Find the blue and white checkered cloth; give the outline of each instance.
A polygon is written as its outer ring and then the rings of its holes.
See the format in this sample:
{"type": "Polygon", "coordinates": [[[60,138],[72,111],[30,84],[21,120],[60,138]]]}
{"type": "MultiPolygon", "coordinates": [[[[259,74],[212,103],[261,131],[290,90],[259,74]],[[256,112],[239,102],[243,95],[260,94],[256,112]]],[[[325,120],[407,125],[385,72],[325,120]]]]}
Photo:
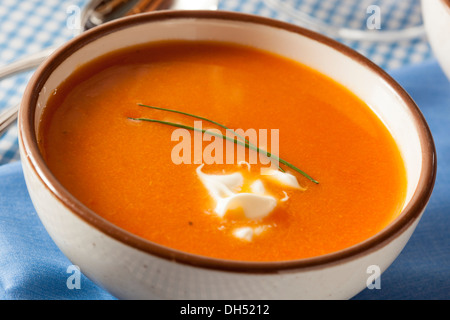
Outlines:
{"type": "MultiPolygon", "coordinates": [[[[62,44],[74,36],[74,30],[69,29],[66,22],[70,13],[66,10],[71,4],[81,7],[88,1],[84,0],[25,0],[21,1],[13,0],[1,0],[0,5],[0,65],[5,65],[28,54],[34,53],[51,46],[62,44]]],[[[21,74],[0,81],[0,110],[20,102],[23,93],[32,71],[21,74]]],[[[18,160],[19,156],[17,136],[17,125],[12,125],[9,130],[0,137],[0,165],[18,160]]]]}
{"type": "MultiPolygon", "coordinates": [[[[223,0],[219,3],[219,10],[236,11],[260,15],[293,23],[302,24],[292,15],[294,7],[301,12],[315,17],[332,25],[353,28],[366,28],[366,20],[371,15],[366,12],[369,5],[378,5],[381,9],[381,30],[398,29],[407,26],[421,25],[420,0],[405,0],[364,0],[358,1],[336,0],[223,0]],[[389,7],[384,6],[389,1],[389,7]],[[413,3],[410,7],[405,5],[413,3]]],[[[33,53],[50,46],[61,44],[73,37],[76,33],[68,22],[73,17],[74,11],[69,9],[75,7],[82,8],[89,0],[1,0],[0,5],[0,65],[4,65],[27,54],[33,53]]],[[[421,62],[433,56],[425,36],[416,38],[384,43],[342,39],[338,40],[355,49],[385,69],[394,69],[407,65],[421,62]]],[[[19,102],[32,71],[23,74],[6,79],[0,82],[0,110],[19,102]]],[[[0,139],[0,165],[18,160],[17,126],[13,125],[0,139]]]]}

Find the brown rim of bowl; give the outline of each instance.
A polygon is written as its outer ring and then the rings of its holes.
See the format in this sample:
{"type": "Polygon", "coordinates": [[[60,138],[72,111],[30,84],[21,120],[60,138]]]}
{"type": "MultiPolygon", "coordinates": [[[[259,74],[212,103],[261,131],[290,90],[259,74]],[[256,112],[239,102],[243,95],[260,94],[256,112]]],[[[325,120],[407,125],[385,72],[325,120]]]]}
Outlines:
{"type": "Polygon", "coordinates": [[[142,14],[113,21],[85,32],[64,45],[41,65],[30,81],[24,94],[19,114],[19,122],[20,138],[27,156],[22,158],[29,161],[30,165],[46,187],[68,208],[76,215],[98,230],[125,244],[155,256],[188,265],[211,269],[247,273],[275,273],[310,268],[319,269],[332,264],[338,264],[383,246],[396,237],[418,219],[428,203],[434,184],[436,172],[436,154],[433,139],[424,117],[414,102],[401,86],[379,67],[355,51],[333,40],[298,26],[264,17],[241,13],[220,11],[163,11],[142,14]],[[393,89],[408,107],[416,124],[423,150],[423,165],[418,186],[410,202],[397,219],[382,231],[365,241],[348,248],[332,253],[315,257],[296,260],[267,262],[240,261],[219,259],[183,252],[154,243],[132,234],[112,224],[89,209],[67,191],[52,174],[40,153],[36,138],[34,113],[39,93],[49,76],[60,63],[72,53],[87,44],[109,33],[138,24],[168,19],[179,19],[181,18],[216,19],[260,24],[293,32],[331,47],[361,64],[371,72],[375,73],[393,89]]]}
{"type": "Polygon", "coordinates": [[[450,10],[450,0],[442,0],[442,1],[450,10]]]}

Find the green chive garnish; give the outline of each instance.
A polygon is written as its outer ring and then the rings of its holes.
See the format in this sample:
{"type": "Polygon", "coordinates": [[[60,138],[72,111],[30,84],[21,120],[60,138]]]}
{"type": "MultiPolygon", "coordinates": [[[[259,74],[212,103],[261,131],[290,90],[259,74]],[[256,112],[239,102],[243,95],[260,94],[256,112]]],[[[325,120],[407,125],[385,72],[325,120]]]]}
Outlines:
{"type": "MultiPolygon", "coordinates": [[[[158,107],[141,104],[138,105],[158,110],[182,114],[209,122],[214,124],[232,133],[236,136],[243,140],[243,141],[210,131],[206,129],[201,129],[186,125],[161,120],[145,118],[135,118],[127,117],[131,120],[152,122],[171,126],[204,133],[211,135],[216,136],[260,153],[268,157],[272,158],[299,173],[314,183],[318,184],[319,182],[306,173],[290,163],[252,144],[246,139],[237,133],[233,130],[215,121],[199,116],[177,110],[158,107]]],[[[280,171],[284,172],[285,171],[279,167],[280,171]]]]}
{"type": "Polygon", "coordinates": [[[154,109],[159,110],[186,115],[192,117],[209,122],[223,128],[224,129],[230,132],[241,139],[245,142],[251,144],[249,141],[237,133],[233,130],[215,121],[196,115],[181,111],[159,107],[147,105],[139,103],[137,105],[141,106],[154,109]]]}
{"type": "MultiPolygon", "coordinates": [[[[154,109],[159,110],[185,115],[212,123],[222,128],[231,133],[242,140],[244,142],[249,144],[249,146],[253,146],[254,148],[258,148],[254,145],[244,137],[238,134],[238,133],[222,124],[204,117],[177,110],[159,107],[147,105],[139,103],[137,105],[141,106],[154,109]]],[[[279,168],[280,171],[285,172],[280,166],[279,168]]],[[[231,139],[226,139],[229,140],[231,139]]]]}

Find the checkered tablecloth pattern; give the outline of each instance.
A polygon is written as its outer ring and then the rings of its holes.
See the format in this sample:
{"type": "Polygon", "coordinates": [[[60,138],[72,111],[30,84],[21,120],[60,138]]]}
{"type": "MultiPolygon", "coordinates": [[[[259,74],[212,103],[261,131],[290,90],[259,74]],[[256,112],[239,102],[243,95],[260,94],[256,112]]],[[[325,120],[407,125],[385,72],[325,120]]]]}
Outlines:
{"type": "MultiPolygon", "coordinates": [[[[73,37],[76,33],[67,21],[73,20],[74,8],[82,8],[89,0],[0,0],[0,65],[6,64],[27,54],[33,53],[50,46],[61,44],[73,37]]],[[[384,43],[338,39],[366,56],[385,69],[394,69],[410,64],[421,62],[433,56],[425,36],[413,39],[384,43]]],[[[355,12],[360,12],[360,9],[343,5],[347,1],[339,0],[279,0],[279,2],[295,7],[304,13],[313,15],[327,22],[335,24],[340,22],[343,26],[361,28],[361,20],[355,16],[355,12]]],[[[288,11],[284,11],[273,5],[276,0],[221,0],[218,9],[243,12],[260,15],[293,23],[299,23],[288,11]]],[[[383,29],[396,29],[405,26],[421,24],[421,20],[419,0],[414,6],[406,9],[404,4],[412,1],[399,0],[395,1],[390,1],[398,3],[382,13],[383,29]]],[[[0,110],[19,102],[32,71],[6,79],[0,82],[0,110]]],[[[12,125],[9,130],[0,137],[0,165],[18,160],[17,125],[12,125]]],[[[370,4],[377,4],[380,0],[358,1],[360,7],[366,8],[370,4]]]]}

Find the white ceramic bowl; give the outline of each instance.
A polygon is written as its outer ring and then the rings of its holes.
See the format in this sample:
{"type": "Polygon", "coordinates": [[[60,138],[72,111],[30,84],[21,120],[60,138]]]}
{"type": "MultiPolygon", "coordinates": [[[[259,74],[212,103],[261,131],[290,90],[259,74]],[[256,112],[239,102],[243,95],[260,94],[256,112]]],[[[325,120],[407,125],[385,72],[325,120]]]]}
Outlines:
{"type": "Polygon", "coordinates": [[[425,208],[433,188],[436,169],[435,151],[432,137],[425,121],[417,107],[405,91],[384,72],[371,62],[352,50],[334,41],[299,27],[266,18],[229,12],[194,11],[190,12],[167,11],[136,16],[115,21],[84,33],[58,50],[35,73],[26,90],[19,113],[20,145],[24,174],[32,201],[44,225],[55,242],[66,256],[88,277],[119,298],[134,299],[158,298],[169,299],[348,299],[365,288],[369,277],[368,268],[373,265],[384,271],[394,260],[408,241],[425,208]],[[63,188],[46,165],[39,151],[36,139],[36,128],[49,95],[79,65],[112,50],[141,43],[167,39],[218,40],[249,45],[281,54],[301,62],[333,78],[351,90],[368,104],[387,126],[398,143],[406,163],[408,183],[406,204],[400,216],[379,234],[357,245],[341,251],[314,258],[283,262],[248,262],[220,260],[184,253],[149,242],[125,231],[106,221],[87,208],[63,188]]]}
{"type": "Polygon", "coordinates": [[[424,23],[428,38],[433,51],[443,70],[450,81],[450,5],[450,0],[422,0],[422,11],[424,23]]]}

